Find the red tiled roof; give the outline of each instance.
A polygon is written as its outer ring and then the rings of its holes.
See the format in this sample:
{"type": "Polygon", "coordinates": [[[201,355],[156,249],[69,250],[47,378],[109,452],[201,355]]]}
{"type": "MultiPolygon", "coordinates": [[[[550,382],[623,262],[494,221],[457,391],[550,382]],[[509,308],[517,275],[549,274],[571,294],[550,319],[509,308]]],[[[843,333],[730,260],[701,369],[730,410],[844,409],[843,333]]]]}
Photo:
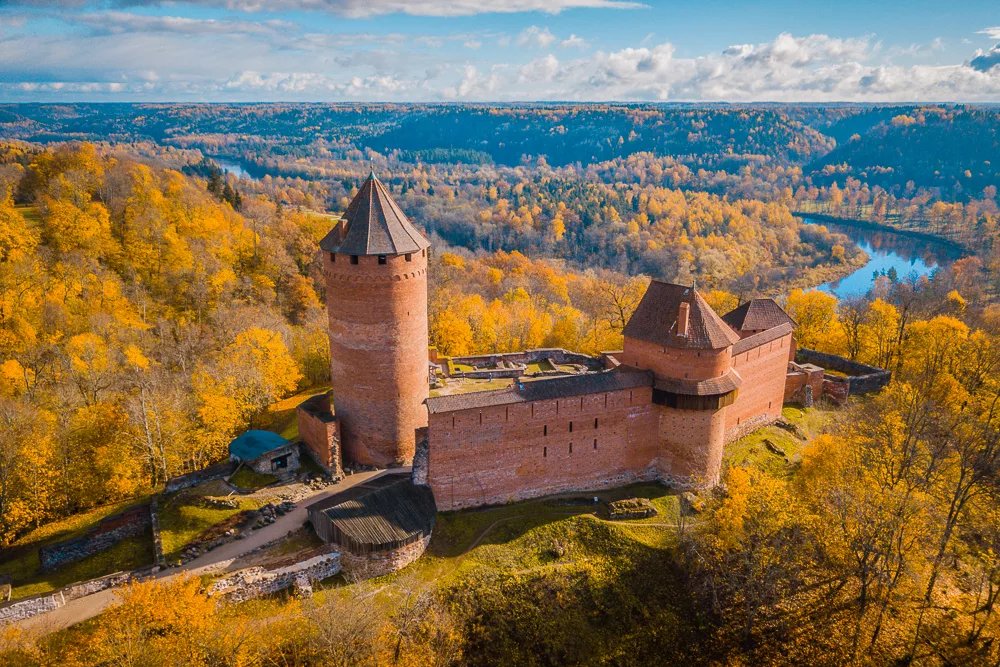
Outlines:
{"type": "Polygon", "coordinates": [[[624,329],[625,336],[669,347],[697,349],[720,349],[731,346],[739,340],[739,336],[721,319],[695,289],[691,287],[657,281],[652,281],[638,307],[624,329]],[[677,320],[681,303],[688,303],[690,308],[687,336],[677,335],[677,320]]]}
{"type": "Polygon", "coordinates": [[[723,321],[738,331],[757,330],[766,330],[787,323],[795,325],[794,320],[771,298],[755,298],[739,306],[722,317],[723,321]]]}
{"type": "Polygon", "coordinates": [[[371,173],[349,205],[343,217],[346,225],[346,232],[341,240],[339,228],[335,228],[321,240],[320,246],[323,251],[354,255],[396,255],[417,252],[430,246],[429,241],[411,224],[380,181],[371,173]]]}

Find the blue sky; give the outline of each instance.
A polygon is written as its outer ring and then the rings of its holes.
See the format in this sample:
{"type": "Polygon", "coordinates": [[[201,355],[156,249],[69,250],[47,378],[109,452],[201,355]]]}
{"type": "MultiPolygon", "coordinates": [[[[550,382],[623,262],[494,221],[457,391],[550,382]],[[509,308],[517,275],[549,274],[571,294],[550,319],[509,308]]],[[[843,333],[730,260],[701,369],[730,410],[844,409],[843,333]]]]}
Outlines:
{"type": "Polygon", "coordinates": [[[1000,101],[1000,3],[995,0],[910,0],[906,3],[877,0],[827,2],[779,0],[343,0],[0,0],[0,101],[514,101],[518,100],[643,101],[1000,101]]]}

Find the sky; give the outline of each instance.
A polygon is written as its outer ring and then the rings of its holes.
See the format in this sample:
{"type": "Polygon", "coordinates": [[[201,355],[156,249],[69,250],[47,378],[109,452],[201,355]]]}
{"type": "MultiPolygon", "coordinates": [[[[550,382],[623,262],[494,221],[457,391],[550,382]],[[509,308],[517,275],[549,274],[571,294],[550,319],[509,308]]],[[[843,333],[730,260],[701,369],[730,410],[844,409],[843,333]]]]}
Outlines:
{"type": "Polygon", "coordinates": [[[0,0],[0,102],[393,101],[561,101],[1000,102],[1000,0],[752,0],[0,0]]]}

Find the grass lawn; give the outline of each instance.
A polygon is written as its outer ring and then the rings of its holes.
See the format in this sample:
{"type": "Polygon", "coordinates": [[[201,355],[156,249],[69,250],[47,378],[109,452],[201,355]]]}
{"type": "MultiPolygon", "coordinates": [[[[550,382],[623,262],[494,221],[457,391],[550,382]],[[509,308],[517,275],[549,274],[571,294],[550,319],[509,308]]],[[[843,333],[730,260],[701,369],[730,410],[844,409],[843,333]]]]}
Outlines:
{"type": "Polygon", "coordinates": [[[241,466],[237,472],[230,477],[229,482],[232,485],[237,486],[243,489],[254,490],[267,486],[277,481],[277,477],[273,475],[259,473],[245,466],[241,466]]]}
{"type": "Polygon", "coordinates": [[[802,450],[809,440],[821,434],[832,422],[837,412],[836,408],[817,405],[811,409],[785,405],[781,413],[785,419],[798,427],[807,436],[804,441],[788,431],[774,426],[769,426],[758,430],[741,439],[726,446],[723,458],[723,471],[733,466],[754,466],[782,479],[789,479],[797,469],[802,450]],[[789,462],[769,449],[765,441],[769,441],[784,452],[789,462]]]}
{"type": "Polygon", "coordinates": [[[512,384],[513,379],[507,378],[502,378],[491,380],[477,379],[453,378],[448,380],[447,384],[438,389],[431,390],[429,395],[432,397],[476,392],[489,390],[506,388],[512,384]]]}
{"type": "Polygon", "coordinates": [[[204,500],[209,497],[222,497],[228,495],[226,488],[220,481],[212,481],[187,489],[182,490],[161,501],[159,519],[164,555],[169,560],[178,558],[182,549],[215,525],[227,520],[244,510],[258,509],[261,503],[252,499],[232,496],[240,505],[236,508],[219,508],[205,505],[204,500]]]}
{"type": "Polygon", "coordinates": [[[118,571],[133,569],[151,564],[154,559],[151,533],[128,538],[106,551],[92,555],[87,558],[48,574],[37,573],[40,566],[38,549],[44,545],[80,536],[96,525],[101,519],[117,513],[126,508],[147,501],[145,497],[102,507],[47,524],[26,535],[5,550],[4,560],[0,565],[0,574],[9,574],[13,581],[13,598],[20,598],[57,589],[74,582],[88,580],[118,571]]]}
{"type": "Polygon", "coordinates": [[[316,394],[329,391],[330,385],[319,385],[281,400],[270,406],[263,419],[265,424],[264,429],[278,434],[290,441],[299,440],[298,424],[296,416],[296,408],[303,402],[316,394]]]}

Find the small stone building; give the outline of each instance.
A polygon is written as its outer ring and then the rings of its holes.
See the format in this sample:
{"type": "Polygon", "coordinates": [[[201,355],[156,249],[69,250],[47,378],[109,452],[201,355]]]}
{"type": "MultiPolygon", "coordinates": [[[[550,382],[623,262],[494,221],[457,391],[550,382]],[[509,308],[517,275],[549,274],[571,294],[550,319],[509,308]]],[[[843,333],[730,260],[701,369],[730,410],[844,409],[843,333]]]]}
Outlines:
{"type": "Polygon", "coordinates": [[[294,475],[300,466],[298,445],[273,432],[258,430],[249,430],[233,440],[229,445],[230,459],[245,465],[258,473],[275,475],[282,478],[294,475]]]}
{"type": "Polygon", "coordinates": [[[340,552],[342,569],[346,572],[361,578],[380,576],[401,569],[418,558],[429,543],[437,510],[431,490],[427,486],[413,485],[409,473],[386,473],[308,506],[308,517],[318,536],[327,543],[336,544],[340,552]]]}

